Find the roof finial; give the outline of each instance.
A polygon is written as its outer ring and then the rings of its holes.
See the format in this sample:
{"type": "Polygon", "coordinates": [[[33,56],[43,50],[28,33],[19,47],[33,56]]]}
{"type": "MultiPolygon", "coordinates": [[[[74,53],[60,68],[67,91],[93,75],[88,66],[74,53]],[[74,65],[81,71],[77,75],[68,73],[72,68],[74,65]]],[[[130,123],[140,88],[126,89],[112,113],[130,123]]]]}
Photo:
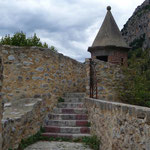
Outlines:
{"type": "Polygon", "coordinates": [[[110,11],[111,10],[111,6],[107,6],[107,10],[110,11]]]}

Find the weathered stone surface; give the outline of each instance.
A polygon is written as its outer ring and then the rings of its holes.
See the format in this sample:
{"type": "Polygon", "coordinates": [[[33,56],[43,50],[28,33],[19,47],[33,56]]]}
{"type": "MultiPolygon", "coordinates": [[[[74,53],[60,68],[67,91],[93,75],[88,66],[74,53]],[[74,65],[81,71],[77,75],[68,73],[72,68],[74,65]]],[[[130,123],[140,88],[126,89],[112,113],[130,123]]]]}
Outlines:
{"type": "Polygon", "coordinates": [[[86,106],[88,110],[89,115],[89,119],[91,123],[91,132],[93,135],[97,135],[101,140],[101,149],[104,150],[130,150],[128,149],[135,150],[149,150],[150,146],[150,124],[149,120],[150,108],[124,104],[122,103],[111,102],[86,98],[85,103],[86,106]]]}
{"type": "Polygon", "coordinates": [[[42,49],[34,47],[29,48],[12,46],[0,46],[0,54],[2,55],[4,62],[8,62],[8,56],[14,55],[15,61],[12,61],[10,65],[9,63],[4,64],[4,87],[10,87],[8,88],[3,88],[2,92],[3,92],[6,100],[10,101],[14,99],[20,99],[23,92],[25,97],[34,97],[34,95],[39,94],[41,95],[47,93],[53,93],[51,99],[46,100],[47,104],[51,104],[53,105],[56,97],[60,97],[66,92],[85,92],[85,80],[86,76],[85,71],[85,65],[74,60],[68,57],[66,57],[61,54],[53,52],[48,49],[42,49]],[[19,92],[15,92],[17,88],[19,88],[19,92]],[[5,50],[9,53],[4,53],[5,50]],[[13,50],[13,55],[12,53],[13,50]]]}
{"type": "Polygon", "coordinates": [[[43,72],[44,68],[43,67],[40,67],[36,68],[36,71],[43,72]]]}
{"type": "Polygon", "coordinates": [[[32,62],[24,61],[23,64],[27,66],[29,66],[33,64],[32,62]]]}
{"type": "Polygon", "coordinates": [[[15,58],[13,55],[9,55],[8,58],[8,60],[12,61],[16,59],[15,58]]]}
{"type": "Polygon", "coordinates": [[[43,78],[42,77],[34,76],[31,78],[34,80],[43,80],[43,78]]]}
{"type": "Polygon", "coordinates": [[[36,143],[32,145],[25,149],[26,150],[93,150],[91,149],[87,146],[84,145],[80,143],[76,143],[64,142],[39,142],[37,143],[36,143]]]}
{"type": "Polygon", "coordinates": [[[37,98],[29,98],[27,99],[22,99],[14,101],[5,104],[2,122],[3,126],[3,148],[4,150],[10,148],[16,148],[21,140],[36,133],[40,128],[41,125],[42,127],[43,120],[46,114],[46,110],[45,101],[41,99],[37,98]]]}
{"type": "Polygon", "coordinates": [[[6,50],[2,50],[2,53],[8,54],[8,51],[6,50]]]}

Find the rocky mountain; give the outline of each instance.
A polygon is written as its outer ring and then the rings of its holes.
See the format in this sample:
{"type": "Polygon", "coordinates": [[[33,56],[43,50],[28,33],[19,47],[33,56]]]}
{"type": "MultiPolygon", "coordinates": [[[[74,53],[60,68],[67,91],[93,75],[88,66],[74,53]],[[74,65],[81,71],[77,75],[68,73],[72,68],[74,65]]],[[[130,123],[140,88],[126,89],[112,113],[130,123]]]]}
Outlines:
{"type": "Polygon", "coordinates": [[[122,30],[122,34],[128,44],[132,47],[137,48],[142,47],[143,49],[150,48],[150,0],[146,0],[141,4],[143,5],[138,6],[131,17],[129,19],[122,30]]]}

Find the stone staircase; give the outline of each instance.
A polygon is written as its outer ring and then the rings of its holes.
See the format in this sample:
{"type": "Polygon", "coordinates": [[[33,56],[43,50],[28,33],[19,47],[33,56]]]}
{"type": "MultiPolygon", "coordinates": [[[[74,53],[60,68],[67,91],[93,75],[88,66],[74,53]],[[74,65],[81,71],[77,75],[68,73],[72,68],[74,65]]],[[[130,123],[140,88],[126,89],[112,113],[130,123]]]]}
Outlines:
{"type": "Polygon", "coordinates": [[[67,138],[71,139],[78,138],[86,136],[90,136],[90,130],[87,112],[86,108],[84,106],[83,102],[82,102],[85,96],[85,94],[83,93],[66,93],[64,96],[64,102],[59,102],[56,108],[54,108],[53,113],[49,114],[47,119],[45,120],[45,124],[44,129],[45,127],[45,133],[43,133],[43,136],[50,137],[60,137],[67,138]]]}

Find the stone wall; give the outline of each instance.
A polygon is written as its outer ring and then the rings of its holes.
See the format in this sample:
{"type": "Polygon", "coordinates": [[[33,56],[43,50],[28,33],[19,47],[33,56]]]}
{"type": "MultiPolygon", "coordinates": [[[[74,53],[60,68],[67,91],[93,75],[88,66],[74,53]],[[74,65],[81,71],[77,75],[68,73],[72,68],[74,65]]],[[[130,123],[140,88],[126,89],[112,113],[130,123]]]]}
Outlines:
{"type": "Polygon", "coordinates": [[[41,126],[42,126],[44,118],[46,114],[45,103],[45,101],[39,98],[25,98],[27,99],[22,99],[14,101],[13,101],[10,103],[5,103],[4,107],[3,120],[2,118],[3,130],[3,150],[12,149],[17,148],[22,139],[25,139],[30,136],[33,135],[39,131],[41,126]]]}
{"type": "Polygon", "coordinates": [[[85,101],[86,106],[88,110],[89,116],[89,118],[91,122],[91,133],[92,135],[96,135],[100,138],[101,142],[101,150],[143,150],[150,150],[150,108],[143,107],[124,104],[121,103],[111,102],[99,100],[87,98],[85,101]]]}
{"type": "MultiPolygon", "coordinates": [[[[5,110],[3,118],[3,149],[13,148],[17,146],[21,139],[23,139],[36,133],[39,129],[42,124],[43,120],[43,116],[46,116],[46,111],[51,111],[53,107],[57,104],[59,97],[62,97],[65,92],[85,92],[85,80],[86,76],[85,69],[85,65],[74,60],[61,54],[54,52],[49,49],[40,48],[34,47],[26,47],[4,46],[0,46],[0,55],[3,59],[4,65],[4,78],[3,87],[1,95],[3,96],[3,102],[5,105],[5,110]],[[36,102],[37,97],[42,100],[36,102]]],[[[0,78],[1,76],[1,69],[0,71],[0,78]]],[[[1,126],[0,127],[0,131],[2,131],[1,126]]],[[[1,87],[1,81],[0,83],[0,89],[1,87]]]]}
{"type": "Polygon", "coordinates": [[[47,105],[52,107],[56,101],[57,97],[61,97],[64,92],[85,92],[85,69],[83,64],[76,61],[68,57],[66,57],[61,54],[51,51],[48,49],[32,47],[26,47],[0,46],[0,54],[3,58],[4,62],[4,87],[2,91],[3,97],[4,102],[8,102],[14,100],[24,98],[29,98],[33,97],[37,98],[45,98],[47,105]]]}
{"type": "MultiPolygon", "coordinates": [[[[120,83],[123,78],[123,75],[121,69],[119,65],[112,64],[107,62],[105,62],[95,59],[92,60],[95,67],[95,72],[96,76],[94,77],[96,80],[97,81],[98,97],[100,99],[111,101],[120,101],[118,95],[118,89],[121,88],[120,83]]],[[[90,60],[88,59],[86,59],[86,71],[87,75],[86,86],[86,91],[88,97],[90,94],[90,60]]]]}
{"type": "MultiPolygon", "coordinates": [[[[2,126],[1,122],[2,118],[3,108],[2,99],[0,95],[0,150],[2,149],[2,126]]],[[[0,93],[2,88],[3,74],[3,70],[2,59],[0,56],[0,93]]]]}

